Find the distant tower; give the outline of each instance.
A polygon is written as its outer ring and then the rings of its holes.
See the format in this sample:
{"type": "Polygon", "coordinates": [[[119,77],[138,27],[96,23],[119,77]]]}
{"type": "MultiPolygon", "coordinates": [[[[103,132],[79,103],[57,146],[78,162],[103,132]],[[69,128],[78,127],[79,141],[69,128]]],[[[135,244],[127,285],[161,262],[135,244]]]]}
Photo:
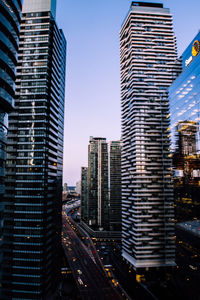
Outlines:
{"type": "Polygon", "coordinates": [[[177,150],[176,148],[177,153],[184,156],[188,155],[195,155],[197,151],[197,145],[196,136],[199,129],[199,126],[197,122],[195,121],[186,120],[184,121],[179,121],[176,126],[177,132],[177,150]]]}
{"type": "Polygon", "coordinates": [[[122,118],[122,235],[123,251],[122,256],[136,268],[149,267],[170,266],[174,265],[175,256],[174,227],[172,221],[174,217],[173,204],[173,190],[170,181],[170,172],[171,162],[169,158],[169,145],[167,129],[169,125],[168,115],[169,111],[166,92],[176,75],[174,68],[177,54],[176,47],[176,41],[173,31],[172,17],[169,10],[159,3],[137,2],[132,2],[129,13],[123,23],[120,35],[121,69],[121,96],[122,118]]]}
{"type": "Polygon", "coordinates": [[[79,182],[76,182],[76,193],[80,195],[81,193],[81,181],[77,181],[79,182]]]}
{"type": "Polygon", "coordinates": [[[65,91],[65,72],[66,42],[63,32],[55,24],[56,0],[24,0],[22,15],[19,50],[19,58],[17,70],[15,112],[10,114],[10,123],[8,135],[9,149],[8,148],[6,193],[4,246],[3,283],[4,299],[50,299],[55,291],[57,280],[60,273],[61,228],[62,224],[61,214],[62,210],[62,180],[64,109],[65,91]]]}
{"type": "Polygon", "coordinates": [[[110,157],[109,161],[110,165],[110,203],[109,216],[110,230],[115,231],[115,230],[120,231],[121,229],[121,213],[122,215],[121,206],[121,145],[120,141],[113,141],[111,142],[110,143],[110,157]]]}
{"type": "Polygon", "coordinates": [[[88,168],[86,167],[82,167],[81,170],[81,219],[85,222],[87,223],[88,219],[88,193],[87,195],[88,191],[87,185],[88,177],[88,168]]]}
{"type": "Polygon", "coordinates": [[[67,191],[67,187],[68,189],[67,183],[64,183],[63,192],[66,193],[67,191]]]}
{"type": "Polygon", "coordinates": [[[89,146],[88,155],[88,225],[92,226],[97,229],[108,229],[109,226],[108,221],[108,209],[109,211],[108,202],[108,146],[105,138],[91,137],[89,146]]]}

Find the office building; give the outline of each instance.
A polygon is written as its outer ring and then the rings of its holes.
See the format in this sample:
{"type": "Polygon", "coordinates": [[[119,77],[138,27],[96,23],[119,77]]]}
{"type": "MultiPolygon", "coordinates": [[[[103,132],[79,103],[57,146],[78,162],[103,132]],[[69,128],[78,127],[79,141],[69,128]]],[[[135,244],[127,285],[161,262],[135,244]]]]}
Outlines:
{"type": "Polygon", "coordinates": [[[109,169],[110,197],[109,216],[110,230],[113,231],[120,231],[121,229],[121,142],[119,141],[114,141],[110,142],[109,163],[109,169]]]}
{"type": "Polygon", "coordinates": [[[22,15],[17,71],[15,111],[10,115],[8,138],[8,149],[6,191],[4,243],[3,284],[3,299],[50,299],[55,291],[60,268],[61,226],[62,194],[63,135],[64,120],[65,72],[66,42],[62,30],[58,29],[55,22],[56,8],[56,0],[24,0],[22,15]]]}
{"type": "Polygon", "coordinates": [[[125,259],[136,268],[168,266],[174,265],[175,254],[174,245],[174,231],[173,220],[174,216],[173,205],[173,191],[170,179],[170,170],[171,162],[168,156],[169,143],[167,129],[169,125],[168,113],[167,90],[177,74],[175,63],[176,55],[176,41],[173,31],[172,17],[168,8],[164,8],[161,3],[132,2],[129,12],[123,23],[120,34],[121,84],[122,130],[122,155],[121,159],[122,177],[122,239],[123,247],[122,254],[125,259]]]}
{"type": "Polygon", "coordinates": [[[14,105],[15,81],[16,72],[17,56],[18,47],[19,39],[19,35],[21,12],[21,0],[10,0],[9,4],[4,1],[0,1],[0,200],[0,267],[0,284],[1,282],[2,251],[3,231],[3,220],[4,202],[3,197],[5,190],[5,169],[6,153],[7,141],[8,119],[8,113],[13,110],[14,105]]]}
{"type": "Polygon", "coordinates": [[[171,137],[171,152],[173,163],[173,174],[175,205],[176,218],[177,222],[190,222],[200,219],[200,134],[200,129],[199,125],[200,117],[200,89],[199,85],[200,69],[199,63],[200,61],[200,33],[198,33],[186,49],[182,55],[182,72],[169,89],[170,117],[171,122],[169,130],[169,133],[171,137]]]}
{"type": "Polygon", "coordinates": [[[108,204],[109,206],[108,199],[108,146],[105,138],[91,137],[90,140],[88,150],[88,209],[87,207],[88,215],[88,225],[95,229],[106,230],[109,228],[108,217],[109,209],[108,204]]]}
{"type": "Polygon", "coordinates": [[[88,173],[88,168],[86,167],[82,167],[81,170],[81,217],[82,221],[86,222],[87,224],[88,216],[88,191],[87,187],[88,173]]]}

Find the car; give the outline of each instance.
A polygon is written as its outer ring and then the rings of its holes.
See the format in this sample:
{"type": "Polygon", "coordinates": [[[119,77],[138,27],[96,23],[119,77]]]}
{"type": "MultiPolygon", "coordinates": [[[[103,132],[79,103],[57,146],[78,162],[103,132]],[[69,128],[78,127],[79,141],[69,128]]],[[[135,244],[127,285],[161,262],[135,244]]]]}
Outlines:
{"type": "Polygon", "coordinates": [[[80,285],[83,285],[83,282],[81,278],[79,277],[78,276],[78,281],[80,285]]]}

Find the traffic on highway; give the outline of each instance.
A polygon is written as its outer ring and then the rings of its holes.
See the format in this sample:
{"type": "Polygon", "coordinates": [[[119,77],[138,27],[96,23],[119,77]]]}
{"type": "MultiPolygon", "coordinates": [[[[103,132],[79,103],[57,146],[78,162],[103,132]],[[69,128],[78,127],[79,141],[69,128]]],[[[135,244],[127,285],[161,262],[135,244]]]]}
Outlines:
{"type": "Polygon", "coordinates": [[[62,242],[65,253],[71,270],[74,278],[79,289],[80,294],[82,299],[88,300],[97,299],[106,299],[110,300],[127,299],[124,295],[120,290],[118,286],[118,282],[112,278],[111,279],[110,273],[106,272],[101,260],[91,239],[86,233],[81,231],[80,229],[70,216],[73,210],[81,205],[79,201],[74,202],[64,206],[63,215],[62,214],[63,221],[62,242]]]}

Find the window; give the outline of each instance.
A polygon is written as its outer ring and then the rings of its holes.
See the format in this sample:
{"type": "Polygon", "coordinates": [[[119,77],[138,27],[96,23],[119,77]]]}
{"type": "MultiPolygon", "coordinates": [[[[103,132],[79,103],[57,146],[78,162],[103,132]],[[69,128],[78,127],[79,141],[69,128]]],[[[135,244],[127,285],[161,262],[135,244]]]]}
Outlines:
{"type": "Polygon", "coordinates": [[[167,61],[159,60],[158,63],[161,64],[165,64],[166,62],[167,61]]]}

